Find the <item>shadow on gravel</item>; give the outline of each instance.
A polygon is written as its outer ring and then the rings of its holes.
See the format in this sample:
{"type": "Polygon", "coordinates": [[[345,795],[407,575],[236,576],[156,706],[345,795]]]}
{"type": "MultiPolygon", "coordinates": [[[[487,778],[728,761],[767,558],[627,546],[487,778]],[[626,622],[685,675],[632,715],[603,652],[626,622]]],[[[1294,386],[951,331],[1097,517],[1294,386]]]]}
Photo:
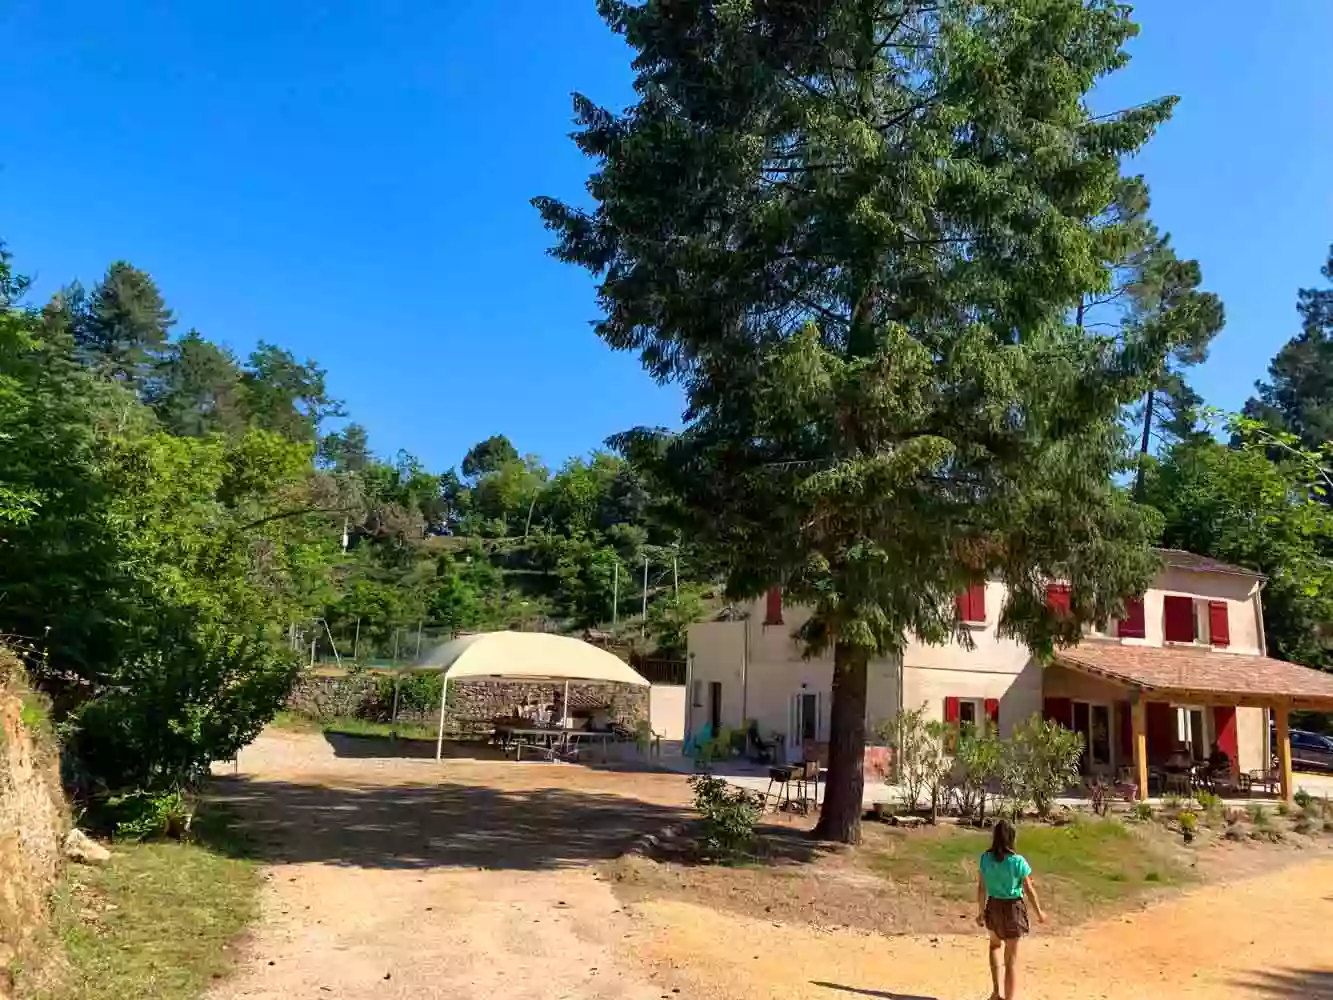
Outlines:
{"type": "Polygon", "coordinates": [[[687,810],[618,795],[553,788],[510,790],[445,782],[435,785],[338,786],[225,775],[212,780],[209,800],[235,816],[253,855],[274,863],[321,862],[367,868],[408,869],[444,866],[524,870],[554,869],[612,858],[623,852],[636,838],[683,819],[687,810]]]}
{"type": "Polygon", "coordinates": [[[1333,1000],[1333,970],[1316,970],[1310,969],[1275,972],[1260,972],[1238,983],[1259,997],[1286,998],[1293,1000],[1333,1000]]]}

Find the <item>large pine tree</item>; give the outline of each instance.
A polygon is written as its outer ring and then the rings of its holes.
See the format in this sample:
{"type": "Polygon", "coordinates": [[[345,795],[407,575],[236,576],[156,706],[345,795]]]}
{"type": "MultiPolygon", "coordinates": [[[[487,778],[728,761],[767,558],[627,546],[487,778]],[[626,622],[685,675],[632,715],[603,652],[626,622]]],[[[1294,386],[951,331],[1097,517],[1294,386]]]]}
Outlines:
{"type": "Polygon", "coordinates": [[[711,541],[728,555],[732,592],[753,594],[778,581],[815,611],[803,636],[812,655],[832,648],[834,668],[828,791],[817,832],[849,843],[859,839],[868,659],[900,655],[909,634],[930,642],[966,641],[953,596],[971,581],[997,576],[1010,587],[1001,627],[1043,652],[1077,639],[1082,621],[1106,618],[1153,574],[1153,517],[1111,485],[1130,448],[1119,417],[1147,389],[1172,343],[1163,329],[1127,344],[1068,321],[1078,303],[1109,288],[1108,247],[1118,243],[1112,206],[1124,191],[1120,164],[1170,115],[1170,98],[1111,115],[1093,116],[1084,99],[1097,79],[1125,64],[1124,42],[1136,32],[1124,6],[1105,0],[721,0],[698,2],[600,0],[599,9],[635,51],[637,103],[618,115],[576,96],[577,144],[599,163],[589,182],[590,211],[544,197],[534,201],[558,239],[556,255],[596,273],[605,316],[597,331],[613,348],[636,351],[653,376],[681,381],[689,398],[684,430],[677,435],[637,434],[639,456],[671,484],[693,517],[691,537],[711,541]],[[1058,616],[1046,606],[1050,579],[1071,584],[1071,614],[1058,616]]]}

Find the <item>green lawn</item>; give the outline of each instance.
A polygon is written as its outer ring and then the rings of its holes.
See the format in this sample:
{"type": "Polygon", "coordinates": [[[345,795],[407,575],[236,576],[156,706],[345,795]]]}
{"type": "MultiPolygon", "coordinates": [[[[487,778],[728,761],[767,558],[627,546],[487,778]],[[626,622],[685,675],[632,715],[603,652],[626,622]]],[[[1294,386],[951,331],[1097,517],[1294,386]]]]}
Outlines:
{"type": "MultiPolygon", "coordinates": [[[[1020,825],[1016,849],[1031,863],[1039,893],[1053,914],[1080,915],[1100,905],[1118,902],[1162,885],[1177,884],[1188,879],[1188,872],[1151,839],[1117,821],[1090,820],[1062,826],[1020,825]]],[[[970,900],[975,898],[978,857],[991,843],[988,833],[944,825],[937,829],[892,835],[872,860],[872,866],[900,882],[929,883],[931,891],[950,899],[970,900]]]]}
{"type": "Polygon", "coordinates": [[[206,811],[197,819],[200,843],[113,844],[113,859],[104,867],[71,866],[55,901],[56,932],[64,947],[64,960],[49,982],[32,994],[38,1000],[127,1000],[132,997],[159,1000],[196,1000],[213,980],[225,974],[232,961],[230,946],[256,915],[260,879],[256,863],[246,859],[224,816],[206,811]]]}
{"type": "Polygon", "coordinates": [[[436,727],[424,724],[400,723],[395,726],[389,724],[354,718],[346,718],[320,722],[289,712],[280,712],[271,723],[273,727],[290,731],[307,732],[324,732],[333,734],[353,736],[382,737],[396,736],[405,739],[434,740],[438,737],[436,727]]]}

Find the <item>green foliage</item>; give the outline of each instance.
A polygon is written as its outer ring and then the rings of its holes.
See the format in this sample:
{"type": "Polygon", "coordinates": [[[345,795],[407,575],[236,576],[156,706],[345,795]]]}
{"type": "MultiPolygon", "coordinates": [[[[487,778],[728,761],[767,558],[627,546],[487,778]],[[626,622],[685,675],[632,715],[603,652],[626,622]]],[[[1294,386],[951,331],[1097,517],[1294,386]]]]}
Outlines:
{"type": "Polygon", "coordinates": [[[181,840],[188,836],[195,807],[179,789],[162,793],[136,792],[125,795],[112,797],[99,807],[94,821],[111,829],[117,841],[135,842],[163,838],[181,840]]]}
{"type": "Polygon", "coordinates": [[[1081,735],[1035,714],[1030,720],[1016,727],[1010,739],[1010,749],[1003,759],[1000,776],[1003,791],[1015,816],[1030,804],[1041,818],[1048,817],[1053,800],[1077,781],[1078,763],[1084,748],[1081,735]]]}
{"type": "Polygon", "coordinates": [[[1165,515],[1164,543],[1255,569],[1269,577],[1263,596],[1265,636],[1275,656],[1317,667],[1333,667],[1333,655],[1324,626],[1333,616],[1333,511],[1319,497],[1318,457],[1298,450],[1274,454],[1273,447],[1286,442],[1244,421],[1232,421],[1236,437],[1233,448],[1209,441],[1187,443],[1170,448],[1148,481],[1147,498],[1165,515]]]}
{"type": "Polygon", "coordinates": [[[1154,814],[1151,804],[1144,802],[1137,802],[1133,808],[1133,813],[1136,819],[1142,822],[1148,822],[1152,820],[1154,814]]]}
{"type": "Polygon", "coordinates": [[[1193,835],[1197,829],[1198,825],[1198,817],[1196,813],[1187,810],[1177,813],[1176,820],[1182,832],[1186,835],[1187,839],[1193,835]]]}
{"type": "Polygon", "coordinates": [[[666,596],[651,605],[647,621],[648,632],[655,640],[659,650],[683,656],[686,649],[689,627],[704,618],[705,606],[701,587],[681,586],[679,593],[666,596]]]}
{"type": "Polygon", "coordinates": [[[819,5],[602,4],[606,20],[635,49],[638,102],[619,115],[576,96],[579,148],[595,160],[591,211],[541,197],[534,202],[556,237],[555,255],[596,275],[605,316],[597,332],[613,349],[635,351],[653,376],[683,382],[691,418],[678,435],[642,430],[619,439],[673,498],[690,536],[709,541],[726,560],[730,593],[753,596],[777,581],[814,612],[802,635],[810,652],[834,645],[847,680],[836,687],[825,834],[854,840],[862,801],[856,759],[839,748],[862,746],[866,662],[900,651],[910,635],[932,644],[965,637],[953,611],[955,594],[970,581],[995,575],[1010,587],[1001,627],[1044,655],[1079,638],[1084,623],[1108,618],[1153,576],[1154,515],[1132,504],[1111,482],[1126,460],[1123,408],[1144,395],[1185,333],[1173,325],[1117,342],[1067,322],[1075,303],[1109,286],[1112,262],[1123,254],[1122,226],[1104,217],[1123,190],[1121,166],[1168,116],[1173,100],[1151,101],[1116,116],[1093,118],[1085,97],[1097,79],[1120,68],[1135,27],[1122,7],[1058,0],[1033,18],[1025,0],[910,7],[836,0],[819,5]],[[1071,581],[1073,614],[1058,618],[1046,606],[1045,585],[1052,577],[1071,581]]]}
{"type": "Polygon", "coordinates": [[[963,725],[958,735],[954,760],[957,768],[960,794],[959,811],[961,816],[974,818],[979,822],[985,821],[987,794],[991,785],[1000,775],[1007,747],[990,724],[983,726],[963,725]]]}
{"type": "Polygon", "coordinates": [[[1316,800],[1314,796],[1304,788],[1298,788],[1293,796],[1293,800],[1296,806],[1303,811],[1307,811],[1312,810],[1315,806],[1316,800]]]}
{"type": "Polygon", "coordinates": [[[1271,826],[1271,818],[1268,812],[1262,805],[1256,803],[1248,806],[1248,812],[1251,824],[1259,829],[1265,829],[1271,826]]]}
{"type": "MultiPolygon", "coordinates": [[[[1327,448],[1333,440],[1333,288],[1308,288],[1299,290],[1297,306],[1303,328],[1276,355],[1269,368],[1269,381],[1258,383],[1259,395],[1246,403],[1245,414],[1277,430],[1292,433],[1303,447],[1314,450],[1327,448]]],[[[1321,271],[1326,280],[1333,282],[1333,247],[1321,271]]]]}
{"type": "Polygon", "coordinates": [[[725,780],[708,774],[697,774],[688,779],[695,796],[695,809],[703,816],[705,842],[710,852],[724,857],[733,855],[753,843],[755,828],[762,813],[762,797],[750,791],[729,786],[725,780]]]}

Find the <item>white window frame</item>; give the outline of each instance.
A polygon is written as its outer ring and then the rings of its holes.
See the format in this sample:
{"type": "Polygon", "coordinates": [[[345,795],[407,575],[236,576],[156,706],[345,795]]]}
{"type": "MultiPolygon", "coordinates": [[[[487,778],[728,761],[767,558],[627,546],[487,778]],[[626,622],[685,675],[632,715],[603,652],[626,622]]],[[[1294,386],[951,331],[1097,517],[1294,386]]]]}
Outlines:
{"type": "Polygon", "coordinates": [[[1211,743],[1215,738],[1211,716],[1208,706],[1192,704],[1173,704],[1172,708],[1176,711],[1176,739],[1190,749],[1192,758],[1198,759],[1192,730],[1191,713],[1199,712],[1202,730],[1200,734],[1203,756],[1206,757],[1211,748],[1211,743]]]}
{"type": "Polygon", "coordinates": [[[985,705],[985,698],[959,697],[959,716],[958,723],[960,727],[968,721],[963,718],[963,705],[973,705],[973,716],[972,725],[978,725],[986,720],[985,705]]]}

